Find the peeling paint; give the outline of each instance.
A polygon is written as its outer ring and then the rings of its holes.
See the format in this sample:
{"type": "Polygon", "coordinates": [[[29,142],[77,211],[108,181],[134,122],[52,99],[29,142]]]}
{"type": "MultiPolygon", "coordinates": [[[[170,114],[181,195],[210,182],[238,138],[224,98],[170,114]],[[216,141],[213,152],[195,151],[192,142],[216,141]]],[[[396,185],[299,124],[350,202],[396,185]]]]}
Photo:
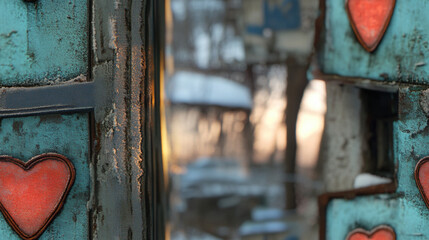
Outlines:
{"type": "Polygon", "coordinates": [[[145,216],[143,212],[145,199],[142,182],[143,177],[143,124],[144,114],[141,109],[144,104],[142,83],[145,79],[143,57],[145,53],[142,47],[144,41],[141,37],[144,29],[141,14],[146,12],[146,1],[111,0],[107,1],[95,0],[92,23],[94,27],[93,45],[96,63],[93,67],[93,76],[98,89],[103,89],[97,102],[100,107],[95,110],[95,118],[97,129],[97,142],[99,149],[96,157],[95,174],[96,178],[95,185],[97,186],[94,204],[97,208],[94,212],[92,223],[93,225],[92,236],[98,239],[146,239],[143,220],[145,216]],[[128,26],[132,25],[131,32],[128,26]]]}

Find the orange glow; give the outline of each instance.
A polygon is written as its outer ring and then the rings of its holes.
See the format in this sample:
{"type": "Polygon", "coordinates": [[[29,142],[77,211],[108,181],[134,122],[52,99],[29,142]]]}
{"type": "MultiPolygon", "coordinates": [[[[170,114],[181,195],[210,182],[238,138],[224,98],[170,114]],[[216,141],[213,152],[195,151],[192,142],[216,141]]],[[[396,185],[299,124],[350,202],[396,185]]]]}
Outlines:
{"type": "Polygon", "coordinates": [[[312,80],[306,90],[303,97],[300,111],[297,122],[297,142],[298,146],[297,155],[297,161],[299,166],[304,167],[310,167],[315,165],[318,158],[320,143],[324,126],[324,117],[326,110],[326,93],[325,95],[326,90],[325,83],[319,80],[312,80]]]}
{"type": "MultiPolygon", "coordinates": [[[[170,147],[168,137],[165,112],[165,70],[165,55],[160,53],[160,118],[161,138],[162,160],[163,167],[164,181],[164,186],[166,190],[168,188],[169,180],[169,171],[170,151],[170,147]]],[[[165,0],[165,3],[167,36],[170,36],[171,29],[170,25],[172,21],[171,13],[170,0],[165,0]],[[170,26],[170,28],[167,27],[170,26]]],[[[166,41],[172,41],[167,37],[166,41]]]]}

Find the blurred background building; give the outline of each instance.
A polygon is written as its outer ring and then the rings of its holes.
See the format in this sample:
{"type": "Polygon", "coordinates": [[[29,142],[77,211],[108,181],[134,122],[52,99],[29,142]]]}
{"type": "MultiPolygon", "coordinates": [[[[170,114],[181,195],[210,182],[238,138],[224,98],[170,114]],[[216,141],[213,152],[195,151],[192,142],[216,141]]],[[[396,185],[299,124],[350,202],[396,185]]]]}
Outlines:
{"type": "Polygon", "coordinates": [[[170,204],[168,233],[169,239],[317,239],[317,195],[321,189],[318,161],[326,108],[324,82],[307,78],[307,70],[312,54],[314,21],[318,10],[318,0],[171,0],[167,2],[166,79],[164,86],[166,127],[168,139],[164,145],[169,179],[169,198],[170,204]]]}

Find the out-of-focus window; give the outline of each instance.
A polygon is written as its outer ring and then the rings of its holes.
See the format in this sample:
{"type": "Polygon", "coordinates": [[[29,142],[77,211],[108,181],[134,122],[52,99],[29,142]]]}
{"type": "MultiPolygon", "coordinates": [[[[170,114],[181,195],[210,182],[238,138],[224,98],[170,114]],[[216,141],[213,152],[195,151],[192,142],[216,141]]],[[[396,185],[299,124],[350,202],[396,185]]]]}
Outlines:
{"type": "Polygon", "coordinates": [[[302,9],[309,10],[312,1],[269,0],[170,0],[167,18],[169,32],[166,47],[165,113],[167,138],[168,142],[164,147],[169,154],[166,158],[169,178],[169,198],[170,208],[167,234],[172,240],[192,239],[316,239],[317,223],[317,205],[316,196],[319,186],[316,176],[318,154],[324,122],[325,102],[324,82],[311,81],[306,88],[297,120],[297,141],[296,173],[285,174],[287,138],[286,121],[286,89],[293,85],[288,83],[288,51],[280,41],[286,41],[292,30],[303,36],[302,42],[294,34],[291,48],[299,51],[293,53],[295,58],[304,65],[311,47],[306,45],[311,39],[311,34],[305,35],[300,29],[310,29],[312,25],[303,13],[302,9]],[[285,185],[291,182],[296,184],[297,208],[285,210],[288,189],[285,185]],[[277,14],[280,20],[293,13],[294,17],[285,28],[274,18],[265,18],[268,13],[277,14]],[[299,49],[307,47],[308,53],[299,49]]]}

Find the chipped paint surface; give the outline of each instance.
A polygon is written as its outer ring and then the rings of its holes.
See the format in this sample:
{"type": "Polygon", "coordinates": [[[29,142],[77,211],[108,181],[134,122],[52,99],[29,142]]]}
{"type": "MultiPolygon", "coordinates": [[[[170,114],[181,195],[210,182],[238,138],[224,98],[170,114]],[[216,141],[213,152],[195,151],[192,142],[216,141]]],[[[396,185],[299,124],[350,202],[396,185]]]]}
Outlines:
{"type": "Polygon", "coordinates": [[[88,0],[39,0],[35,3],[19,0],[0,1],[0,8],[3,12],[0,16],[0,85],[4,86],[21,85],[41,85],[69,80],[82,74],[86,75],[88,68],[88,0]]]}
{"type": "MultiPolygon", "coordinates": [[[[76,170],[76,180],[67,198],[64,206],[62,210],[48,227],[40,238],[41,240],[54,239],[66,239],[77,240],[89,238],[87,203],[89,199],[90,184],[89,165],[89,125],[88,114],[83,114],[57,115],[48,115],[14,118],[5,118],[1,120],[0,129],[0,139],[1,143],[0,154],[5,155],[9,155],[27,161],[32,157],[44,153],[53,152],[61,154],[65,156],[71,160],[76,170]]],[[[1,239],[17,240],[21,238],[13,231],[1,215],[0,218],[0,233],[1,239]]]]}
{"type": "Polygon", "coordinates": [[[145,214],[149,214],[150,209],[146,209],[145,198],[149,198],[145,191],[144,158],[145,154],[149,155],[152,150],[146,147],[147,154],[143,152],[144,138],[150,143],[150,132],[156,129],[144,132],[143,127],[151,123],[144,121],[151,119],[151,111],[144,112],[143,108],[147,100],[144,95],[147,88],[143,83],[148,80],[145,75],[146,69],[144,30],[147,16],[141,14],[148,12],[148,1],[108,0],[94,0],[93,5],[93,48],[95,63],[93,67],[94,82],[100,91],[96,93],[97,103],[97,108],[95,109],[96,141],[95,153],[96,163],[93,167],[95,172],[94,209],[92,228],[92,238],[97,239],[147,239],[147,225],[145,225],[145,214]]]}
{"type": "MultiPolygon", "coordinates": [[[[429,230],[427,226],[429,211],[418,189],[414,176],[414,170],[418,161],[424,157],[429,156],[429,86],[429,65],[427,64],[428,42],[429,2],[416,0],[404,1],[397,1],[390,23],[377,49],[371,53],[367,52],[359,43],[350,24],[343,0],[321,0],[322,7],[325,11],[324,19],[316,42],[319,68],[322,72],[321,76],[329,80],[352,83],[355,88],[362,86],[374,90],[394,91],[399,88],[399,117],[393,124],[393,160],[396,167],[395,180],[397,187],[396,192],[345,198],[335,198],[329,201],[326,217],[326,239],[333,240],[341,240],[346,238],[347,234],[357,228],[369,230],[381,225],[391,226],[395,231],[398,239],[429,239],[429,230]]],[[[354,172],[351,171],[347,168],[329,168],[325,174],[336,178],[337,172],[340,180],[327,182],[329,191],[346,190],[344,178],[350,181],[354,180],[354,172]]],[[[356,156],[364,156],[368,150],[354,143],[352,150],[348,149],[344,153],[352,155],[345,160],[349,165],[363,163],[365,168],[365,161],[356,160],[356,156]]],[[[336,124],[329,117],[329,111],[335,110],[335,103],[328,102],[327,129],[330,134],[342,134],[348,130],[333,129],[345,123],[336,124]]],[[[354,105],[343,103],[337,98],[327,96],[349,108],[342,111],[348,116],[356,111],[354,105]]],[[[339,84],[334,90],[351,97],[339,84]]],[[[367,141],[367,138],[356,135],[358,140],[367,141]]],[[[332,153],[326,156],[335,160],[336,155],[332,153]]],[[[330,143],[342,138],[329,139],[330,143]]],[[[367,114],[364,109],[360,116],[367,114]]],[[[363,100],[355,97],[358,102],[363,100]]],[[[349,121],[359,123],[359,120],[349,121]]]]}
{"type": "Polygon", "coordinates": [[[429,105],[429,102],[426,96],[427,90],[422,87],[401,87],[399,94],[399,119],[394,125],[394,134],[395,138],[394,143],[395,154],[394,158],[397,166],[397,179],[398,187],[395,194],[382,194],[370,196],[359,197],[350,200],[344,199],[335,199],[330,202],[328,206],[327,219],[327,234],[326,239],[335,240],[341,240],[345,238],[349,232],[356,228],[360,227],[369,230],[382,224],[390,226],[395,229],[398,239],[429,239],[429,228],[427,228],[427,224],[429,217],[429,210],[426,206],[417,186],[414,178],[414,169],[418,161],[425,156],[429,155],[429,124],[426,108],[420,107],[429,105]]]}
{"type": "Polygon", "coordinates": [[[343,76],[367,78],[375,80],[380,80],[413,83],[429,83],[429,66],[427,62],[429,46],[428,40],[429,28],[427,24],[429,21],[429,2],[419,0],[397,1],[392,18],[386,32],[377,49],[372,53],[368,53],[359,43],[354,33],[349,21],[343,0],[326,0],[326,13],[323,32],[323,39],[319,39],[321,46],[319,50],[319,63],[323,72],[327,74],[334,74],[343,76]]]}
{"type": "MultiPolygon", "coordinates": [[[[3,119],[0,136],[11,143],[3,145],[4,153],[25,160],[41,151],[50,152],[56,151],[70,158],[76,166],[76,180],[65,207],[40,239],[162,239],[162,233],[155,232],[162,228],[162,221],[157,219],[162,212],[157,185],[160,178],[155,171],[161,161],[157,105],[155,68],[154,37],[158,29],[154,29],[154,5],[158,5],[158,1],[104,0],[38,0],[37,4],[15,1],[0,1],[0,8],[8,14],[0,16],[0,21],[8,23],[0,25],[0,85],[14,87],[57,84],[64,87],[77,76],[84,81],[93,81],[94,91],[88,98],[94,98],[93,121],[94,139],[89,143],[88,114],[74,114],[57,117],[34,117],[3,119]],[[89,157],[89,146],[93,148],[89,157]],[[91,45],[88,52],[88,39],[91,45]],[[67,141],[59,139],[66,136],[67,141]],[[92,13],[89,20],[88,12],[92,13]],[[20,146],[20,150],[13,147],[20,146]]],[[[16,239],[6,226],[0,225],[0,237],[4,233],[11,239],[16,239]]],[[[52,98],[52,104],[58,103],[52,98]]]]}

